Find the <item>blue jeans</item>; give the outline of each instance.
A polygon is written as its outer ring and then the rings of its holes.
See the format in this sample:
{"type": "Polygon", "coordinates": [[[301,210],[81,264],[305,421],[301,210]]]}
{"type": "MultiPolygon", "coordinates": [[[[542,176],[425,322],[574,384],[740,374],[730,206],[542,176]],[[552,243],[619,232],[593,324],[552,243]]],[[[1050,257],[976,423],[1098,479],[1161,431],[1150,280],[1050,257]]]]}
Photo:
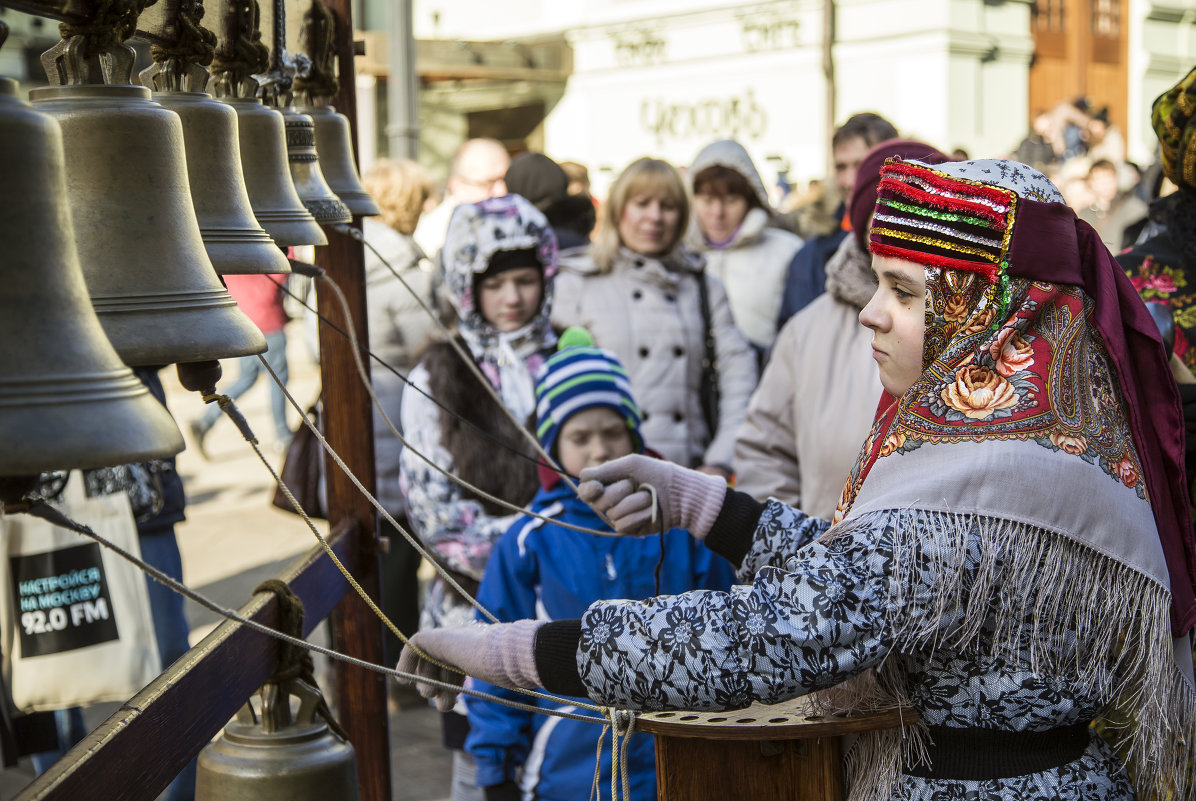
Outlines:
{"type": "MultiPolygon", "coordinates": [[[[289,441],[291,434],[286,417],[287,401],[282,391],[262,366],[257,355],[238,358],[239,372],[237,379],[222,392],[235,400],[249,390],[256,382],[260,374],[265,374],[270,391],[270,404],[277,440],[284,442],[289,441]]],[[[265,335],[268,349],[263,356],[267,364],[285,385],[290,377],[286,355],[286,336],[283,329],[276,332],[265,335]]],[[[204,433],[212,428],[222,415],[219,405],[211,402],[197,423],[204,433]]]]}
{"type": "MultiPolygon", "coordinates": [[[[184,613],[184,600],[182,596],[147,575],[146,579],[149,601],[156,639],[163,667],[167,667],[189,650],[189,626],[184,613]]],[[[173,526],[168,526],[155,533],[144,533],[138,538],[143,560],[178,581],[182,581],[182,569],[181,558],[173,526]]],[[[68,750],[83,739],[89,731],[85,724],[81,708],[56,710],[54,714],[58,729],[59,749],[33,754],[31,760],[38,776],[51,766],[68,750]]],[[[165,798],[169,801],[193,801],[195,789],[196,760],[192,759],[183,769],[169,787],[165,798]]]]}

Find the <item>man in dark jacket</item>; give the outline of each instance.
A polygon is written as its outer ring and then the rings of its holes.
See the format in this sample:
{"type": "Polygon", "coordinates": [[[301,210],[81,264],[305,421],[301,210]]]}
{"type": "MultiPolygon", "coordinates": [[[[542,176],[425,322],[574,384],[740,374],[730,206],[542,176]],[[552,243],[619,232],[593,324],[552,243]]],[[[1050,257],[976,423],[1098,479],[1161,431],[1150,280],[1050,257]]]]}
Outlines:
{"type": "Polygon", "coordinates": [[[826,278],[826,263],[838,248],[847,232],[842,227],[847,197],[855,181],[857,168],[864,157],[877,143],[898,137],[897,129],[881,116],[870,112],[854,114],[832,136],[832,152],[835,169],[835,183],[841,199],[834,218],[841,228],[829,234],[809,238],[790,263],[778,320],[778,330],[794,314],[801,310],[823,292],[826,278]]]}

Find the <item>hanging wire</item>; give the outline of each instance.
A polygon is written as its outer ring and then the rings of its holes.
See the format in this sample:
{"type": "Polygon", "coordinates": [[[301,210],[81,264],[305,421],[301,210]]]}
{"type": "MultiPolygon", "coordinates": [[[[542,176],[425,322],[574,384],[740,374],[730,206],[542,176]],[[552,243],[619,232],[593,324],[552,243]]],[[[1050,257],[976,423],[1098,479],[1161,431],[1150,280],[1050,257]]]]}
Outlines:
{"type": "MultiPolygon", "coordinates": [[[[607,537],[621,537],[612,524],[609,530],[593,529],[535,513],[524,507],[484,491],[442,467],[430,457],[410,445],[391,420],[374,392],[365,364],[361,357],[361,348],[351,325],[347,331],[359,378],[391,432],[405,448],[447,479],[483,499],[510,511],[565,528],[594,536],[607,537]]],[[[352,319],[348,304],[339,286],[327,275],[321,274],[317,277],[328,284],[333,291],[347,321],[352,319]]],[[[259,355],[259,359],[281,387],[281,382],[266,363],[265,358],[259,355]]],[[[304,423],[314,430],[316,430],[307,417],[292,399],[292,404],[299,408],[304,423]]],[[[576,494],[576,486],[568,481],[564,473],[559,473],[576,494]]],[[[493,390],[486,381],[487,388],[493,390]]],[[[527,430],[520,426],[521,431],[527,430]]]]}
{"type": "MultiPolygon", "coordinates": [[[[361,230],[345,224],[333,224],[330,228],[359,242],[370,249],[395,277],[408,291],[445,337],[451,346],[491,398],[541,457],[550,463],[568,487],[576,493],[578,487],[552,456],[545,451],[538,439],[532,432],[528,431],[502,401],[496,390],[482,372],[472,356],[408,282],[381,254],[365,237],[361,230]]],[[[601,519],[610,525],[604,514],[595,510],[601,519]]],[[[346,320],[350,320],[351,316],[346,315],[346,320]]]]}
{"type": "MultiPolygon", "coordinates": [[[[269,627],[222,606],[170,576],[97,533],[88,526],[69,518],[60,510],[39,498],[4,505],[5,513],[24,512],[85,536],[115,553],[167,587],[214,613],[268,636],[326,657],[378,673],[427,684],[525,711],[587,722],[596,722],[594,717],[526,704],[450,683],[408,673],[360,659],[304,640],[269,627]]],[[[568,701],[571,705],[593,710],[607,716],[607,708],[568,701]]],[[[268,461],[255,443],[251,443],[261,460],[268,465],[268,461]]],[[[543,695],[546,700],[559,701],[552,696],[543,695]]]]}
{"type": "MultiPolygon", "coordinates": [[[[558,474],[570,475],[559,471],[556,467],[528,454],[525,449],[510,444],[501,438],[478,425],[469,418],[454,411],[416,383],[364,345],[359,345],[362,351],[368,355],[374,362],[387,370],[403,382],[405,386],[404,391],[412,390],[439,408],[441,412],[448,415],[472,429],[476,434],[506,450],[519,458],[558,474]]],[[[271,276],[266,276],[285,293],[314,315],[319,321],[346,339],[352,341],[348,333],[301,297],[290,290],[285,283],[271,276]]],[[[293,267],[308,268],[301,273],[313,278],[319,278],[324,272],[310,265],[290,260],[293,267]]]]}

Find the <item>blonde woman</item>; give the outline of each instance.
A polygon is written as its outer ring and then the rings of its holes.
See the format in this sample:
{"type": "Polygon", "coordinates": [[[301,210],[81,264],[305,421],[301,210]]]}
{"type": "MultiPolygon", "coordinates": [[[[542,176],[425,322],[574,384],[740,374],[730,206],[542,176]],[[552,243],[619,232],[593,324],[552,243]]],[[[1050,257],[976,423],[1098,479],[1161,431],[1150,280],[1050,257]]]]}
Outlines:
{"type": "Polygon", "coordinates": [[[642,158],[629,165],[613,184],[594,245],[583,257],[562,260],[552,320],[557,327],[576,325],[589,329],[597,346],[612,351],[626,367],[635,393],[641,404],[645,438],[670,461],[729,477],[735,437],[757,378],[755,356],[733,321],[723,284],[705,273],[703,259],[681,245],[690,218],[686,189],[676,169],[662,160],[642,158]],[[703,391],[703,375],[708,349],[715,359],[707,374],[707,391],[703,391]]]}

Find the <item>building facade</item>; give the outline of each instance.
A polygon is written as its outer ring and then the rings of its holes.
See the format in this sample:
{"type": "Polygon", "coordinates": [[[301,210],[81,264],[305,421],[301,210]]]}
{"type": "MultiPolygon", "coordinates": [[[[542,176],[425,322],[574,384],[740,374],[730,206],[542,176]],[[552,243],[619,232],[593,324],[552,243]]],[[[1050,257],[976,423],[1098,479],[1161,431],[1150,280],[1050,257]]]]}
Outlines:
{"type": "Polygon", "coordinates": [[[1032,112],[1060,101],[1086,95],[1125,132],[1130,158],[1146,162],[1154,158],[1149,106],[1156,96],[1196,63],[1196,0],[770,0],[742,5],[719,0],[582,0],[568,4],[543,0],[414,0],[412,20],[419,53],[445,42],[472,50],[473,65],[485,73],[487,47],[525,56],[527,75],[502,75],[510,67],[497,62],[492,81],[416,58],[421,80],[422,159],[435,170],[459,142],[469,135],[493,134],[514,150],[532,148],[589,165],[597,192],[632,158],[651,153],[683,166],[709,141],[729,137],[742,141],[768,180],[784,169],[796,181],[827,175],[830,130],[853,112],[868,110],[887,116],[901,132],[949,149],[961,146],[974,156],[1008,154],[1027,132],[1032,112]],[[554,41],[557,73],[545,79],[527,52],[554,41]]]}

